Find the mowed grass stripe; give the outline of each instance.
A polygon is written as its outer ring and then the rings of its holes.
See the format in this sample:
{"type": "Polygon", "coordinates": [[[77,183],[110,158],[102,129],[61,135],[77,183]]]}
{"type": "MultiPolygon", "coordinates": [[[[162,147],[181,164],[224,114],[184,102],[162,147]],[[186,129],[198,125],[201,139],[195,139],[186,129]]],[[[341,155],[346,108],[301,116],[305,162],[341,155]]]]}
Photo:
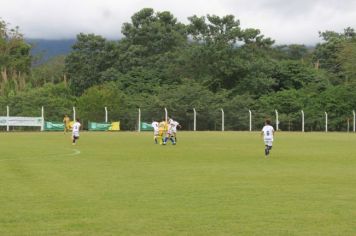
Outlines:
{"type": "Polygon", "coordinates": [[[0,133],[0,140],[0,235],[238,235],[355,235],[356,200],[356,136],[351,133],[277,133],[270,160],[264,158],[263,143],[258,132],[180,132],[177,145],[162,146],[153,144],[152,133],[123,132],[119,133],[82,132],[78,145],[72,147],[69,134],[57,133],[0,133]],[[67,155],[76,151],[80,151],[79,155],[67,155]]]}

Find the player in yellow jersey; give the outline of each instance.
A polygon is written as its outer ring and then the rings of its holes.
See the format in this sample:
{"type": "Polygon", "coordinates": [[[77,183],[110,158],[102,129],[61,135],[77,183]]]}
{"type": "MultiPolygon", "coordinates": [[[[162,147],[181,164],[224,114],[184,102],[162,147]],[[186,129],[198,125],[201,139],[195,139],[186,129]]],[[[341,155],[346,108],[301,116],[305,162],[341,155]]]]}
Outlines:
{"type": "Polygon", "coordinates": [[[64,127],[64,133],[67,133],[70,129],[70,117],[69,119],[68,115],[65,115],[63,119],[64,127]]]}
{"type": "Polygon", "coordinates": [[[168,127],[168,125],[166,121],[161,121],[159,124],[159,133],[158,137],[160,145],[161,144],[163,144],[163,139],[165,138],[168,127]]]}

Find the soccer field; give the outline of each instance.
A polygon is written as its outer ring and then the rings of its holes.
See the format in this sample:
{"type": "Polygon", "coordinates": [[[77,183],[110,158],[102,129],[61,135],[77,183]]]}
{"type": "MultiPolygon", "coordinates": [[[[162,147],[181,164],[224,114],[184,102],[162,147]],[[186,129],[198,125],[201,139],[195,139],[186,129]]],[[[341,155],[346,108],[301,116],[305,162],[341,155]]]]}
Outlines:
{"type": "Polygon", "coordinates": [[[131,132],[111,133],[82,132],[78,145],[72,147],[69,134],[57,133],[0,133],[0,235],[356,235],[356,135],[352,133],[277,133],[270,159],[264,158],[264,144],[257,132],[179,132],[177,145],[154,145],[152,133],[135,133],[131,132]]]}

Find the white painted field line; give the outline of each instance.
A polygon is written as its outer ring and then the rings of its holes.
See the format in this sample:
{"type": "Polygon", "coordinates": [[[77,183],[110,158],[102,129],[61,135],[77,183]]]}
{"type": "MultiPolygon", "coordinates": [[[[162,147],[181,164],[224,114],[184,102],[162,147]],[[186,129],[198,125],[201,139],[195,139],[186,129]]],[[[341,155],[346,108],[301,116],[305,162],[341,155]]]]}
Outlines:
{"type": "Polygon", "coordinates": [[[70,154],[67,154],[67,156],[71,156],[80,155],[81,153],[81,151],[77,149],[73,149],[74,152],[70,154]]]}
{"type": "Polygon", "coordinates": [[[40,156],[33,158],[34,157],[26,158],[14,158],[0,159],[0,163],[2,161],[21,160],[25,160],[38,159],[38,157],[46,157],[51,159],[52,160],[58,160],[58,158],[50,158],[52,157],[56,157],[73,156],[80,155],[81,153],[81,151],[77,149],[69,149],[73,151],[74,152],[62,154],[51,154],[42,156],[41,154],[40,156]]]}

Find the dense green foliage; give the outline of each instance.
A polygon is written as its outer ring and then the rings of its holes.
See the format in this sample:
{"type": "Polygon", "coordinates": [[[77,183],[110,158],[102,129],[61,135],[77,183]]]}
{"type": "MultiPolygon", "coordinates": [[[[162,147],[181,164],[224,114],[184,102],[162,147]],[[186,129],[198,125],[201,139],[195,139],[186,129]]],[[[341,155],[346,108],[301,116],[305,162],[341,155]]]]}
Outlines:
{"type": "Polygon", "coordinates": [[[30,70],[31,63],[30,50],[30,46],[24,42],[22,34],[19,31],[18,27],[9,30],[8,24],[4,21],[0,19],[0,74],[1,72],[0,81],[0,95],[3,96],[15,92],[23,90],[26,88],[26,84],[28,80],[28,74],[30,70]]]}
{"type": "Polygon", "coordinates": [[[285,130],[301,130],[301,110],[304,110],[306,117],[306,130],[322,130],[324,125],[324,111],[328,112],[330,120],[329,130],[347,130],[347,121],[355,108],[356,98],[352,91],[356,88],[356,34],[352,28],[348,28],[342,33],[328,31],[319,33],[323,41],[311,49],[303,45],[275,45],[273,40],[264,36],[258,29],[241,29],[239,20],[231,15],[221,17],[214,15],[188,17],[189,24],[182,24],[169,12],[156,12],[152,9],[146,8],[132,15],[131,21],[122,25],[123,38],[118,41],[111,41],[95,34],[79,34],[71,52],[65,57],[56,58],[45,64],[31,68],[29,62],[29,49],[18,30],[9,30],[4,21],[0,26],[2,34],[0,44],[1,55],[0,64],[2,75],[0,104],[16,104],[17,109],[11,114],[23,114],[44,104],[49,114],[46,118],[59,120],[54,115],[70,111],[69,104],[77,105],[80,117],[85,121],[94,120],[102,122],[104,105],[109,108],[111,120],[121,120],[124,129],[131,130],[136,128],[138,107],[143,111],[143,120],[162,119],[163,108],[167,107],[169,113],[183,125],[184,129],[192,129],[193,107],[198,111],[198,129],[204,130],[220,129],[220,109],[224,108],[226,115],[225,129],[244,130],[248,129],[248,110],[252,110],[254,129],[260,128],[264,118],[274,118],[274,109],[280,112],[280,129],[285,130]],[[34,98],[37,94],[41,94],[43,101],[34,98]],[[53,90],[58,90],[57,95],[53,95],[53,90]],[[56,112],[49,110],[58,107],[56,112]],[[71,98],[66,103],[62,100],[71,98]]]}
{"type": "Polygon", "coordinates": [[[355,168],[356,136],[343,133],[293,133],[281,132],[276,135],[270,159],[264,158],[264,144],[257,132],[179,132],[177,145],[155,145],[151,133],[116,132],[83,132],[77,146],[71,146],[70,134],[54,133],[0,133],[0,192],[2,199],[0,206],[0,235],[83,235],[87,236],[132,235],[190,235],[205,236],[228,235],[262,235],[266,236],[303,235],[336,235],[349,236],[356,235],[355,219],[356,215],[356,173],[355,168]]]}

